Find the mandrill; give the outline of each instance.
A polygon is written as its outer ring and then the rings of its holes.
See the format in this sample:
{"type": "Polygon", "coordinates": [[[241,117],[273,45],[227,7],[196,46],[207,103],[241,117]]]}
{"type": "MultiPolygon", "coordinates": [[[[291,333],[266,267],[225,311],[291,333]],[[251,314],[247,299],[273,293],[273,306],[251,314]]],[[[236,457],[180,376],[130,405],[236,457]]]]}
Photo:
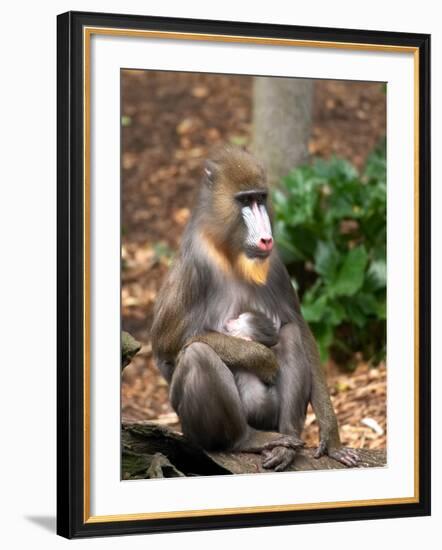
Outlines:
{"type": "Polygon", "coordinates": [[[336,417],[333,409],[314,338],[301,313],[298,298],[273,242],[270,199],[264,170],[251,154],[237,147],[225,147],[217,150],[206,162],[199,197],[183,237],[179,253],[157,298],[152,329],[153,353],[159,369],[170,384],[170,399],[181,421],[183,432],[191,440],[208,450],[222,450],[263,452],[263,467],[280,471],[289,466],[303,443],[301,439],[308,403],[312,404],[320,428],[320,440],[316,457],[326,454],[348,466],[355,466],[358,460],[356,452],[341,445],[336,417]],[[277,342],[271,349],[256,341],[244,339],[229,333],[229,322],[237,320],[241,313],[255,311],[265,316],[273,324],[277,342]]]}

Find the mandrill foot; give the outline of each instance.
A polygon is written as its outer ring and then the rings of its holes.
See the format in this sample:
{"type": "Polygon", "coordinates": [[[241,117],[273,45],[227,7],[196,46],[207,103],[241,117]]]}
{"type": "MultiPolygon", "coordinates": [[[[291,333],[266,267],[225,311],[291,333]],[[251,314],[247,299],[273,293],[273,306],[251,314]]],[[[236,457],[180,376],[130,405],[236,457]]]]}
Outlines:
{"type": "Polygon", "coordinates": [[[314,456],[315,458],[319,458],[326,454],[331,458],[343,464],[348,467],[356,467],[360,460],[358,453],[353,449],[345,447],[340,447],[332,450],[328,450],[325,442],[321,441],[319,446],[314,456]]]}

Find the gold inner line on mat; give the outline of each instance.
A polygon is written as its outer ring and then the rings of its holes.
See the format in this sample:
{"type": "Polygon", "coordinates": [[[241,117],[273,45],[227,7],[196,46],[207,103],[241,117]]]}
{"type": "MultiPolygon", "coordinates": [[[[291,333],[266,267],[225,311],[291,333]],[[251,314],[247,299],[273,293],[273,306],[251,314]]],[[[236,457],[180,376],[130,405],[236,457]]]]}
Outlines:
{"type": "Polygon", "coordinates": [[[196,33],[107,28],[103,27],[85,27],[83,31],[84,103],[84,276],[84,416],[84,523],[92,523],[177,518],[306,510],[349,507],[415,503],[419,501],[419,301],[419,49],[415,47],[342,42],[289,39],[196,33]],[[361,51],[400,53],[413,53],[414,59],[414,298],[414,385],[414,496],[396,498],[331,502],[242,507],[112,515],[102,516],[91,516],[90,511],[90,338],[90,147],[90,109],[91,105],[90,74],[90,50],[91,36],[95,35],[103,35],[216,42],[244,43],[249,44],[296,47],[339,49],[361,51]]]}

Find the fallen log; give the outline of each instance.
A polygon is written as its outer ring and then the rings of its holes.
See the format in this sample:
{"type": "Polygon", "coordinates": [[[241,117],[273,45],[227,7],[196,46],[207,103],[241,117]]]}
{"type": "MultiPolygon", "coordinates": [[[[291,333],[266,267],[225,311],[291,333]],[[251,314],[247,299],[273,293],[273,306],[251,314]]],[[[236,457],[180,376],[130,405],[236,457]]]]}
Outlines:
{"type": "MultiPolygon", "coordinates": [[[[262,467],[260,455],[254,453],[232,452],[208,452],[190,442],[183,435],[164,426],[160,426],[150,422],[122,424],[122,479],[137,479],[158,477],[196,476],[262,473],[271,472],[262,467]]],[[[300,449],[288,471],[333,470],[345,468],[345,466],[326,456],[317,459],[313,456],[316,449],[310,448],[300,449]]],[[[355,449],[361,459],[357,468],[382,467],[386,465],[386,452],[382,450],[355,449]]]]}

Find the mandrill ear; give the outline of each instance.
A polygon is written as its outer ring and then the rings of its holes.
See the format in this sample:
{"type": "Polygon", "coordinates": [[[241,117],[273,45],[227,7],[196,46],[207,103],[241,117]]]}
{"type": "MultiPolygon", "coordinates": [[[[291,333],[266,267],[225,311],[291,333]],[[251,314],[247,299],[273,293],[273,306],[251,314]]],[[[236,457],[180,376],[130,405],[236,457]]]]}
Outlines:
{"type": "Polygon", "coordinates": [[[218,170],[218,166],[214,161],[210,160],[206,160],[204,167],[204,179],[206,183],[210,186],[215,182],[217,176],[218,170]]]}

